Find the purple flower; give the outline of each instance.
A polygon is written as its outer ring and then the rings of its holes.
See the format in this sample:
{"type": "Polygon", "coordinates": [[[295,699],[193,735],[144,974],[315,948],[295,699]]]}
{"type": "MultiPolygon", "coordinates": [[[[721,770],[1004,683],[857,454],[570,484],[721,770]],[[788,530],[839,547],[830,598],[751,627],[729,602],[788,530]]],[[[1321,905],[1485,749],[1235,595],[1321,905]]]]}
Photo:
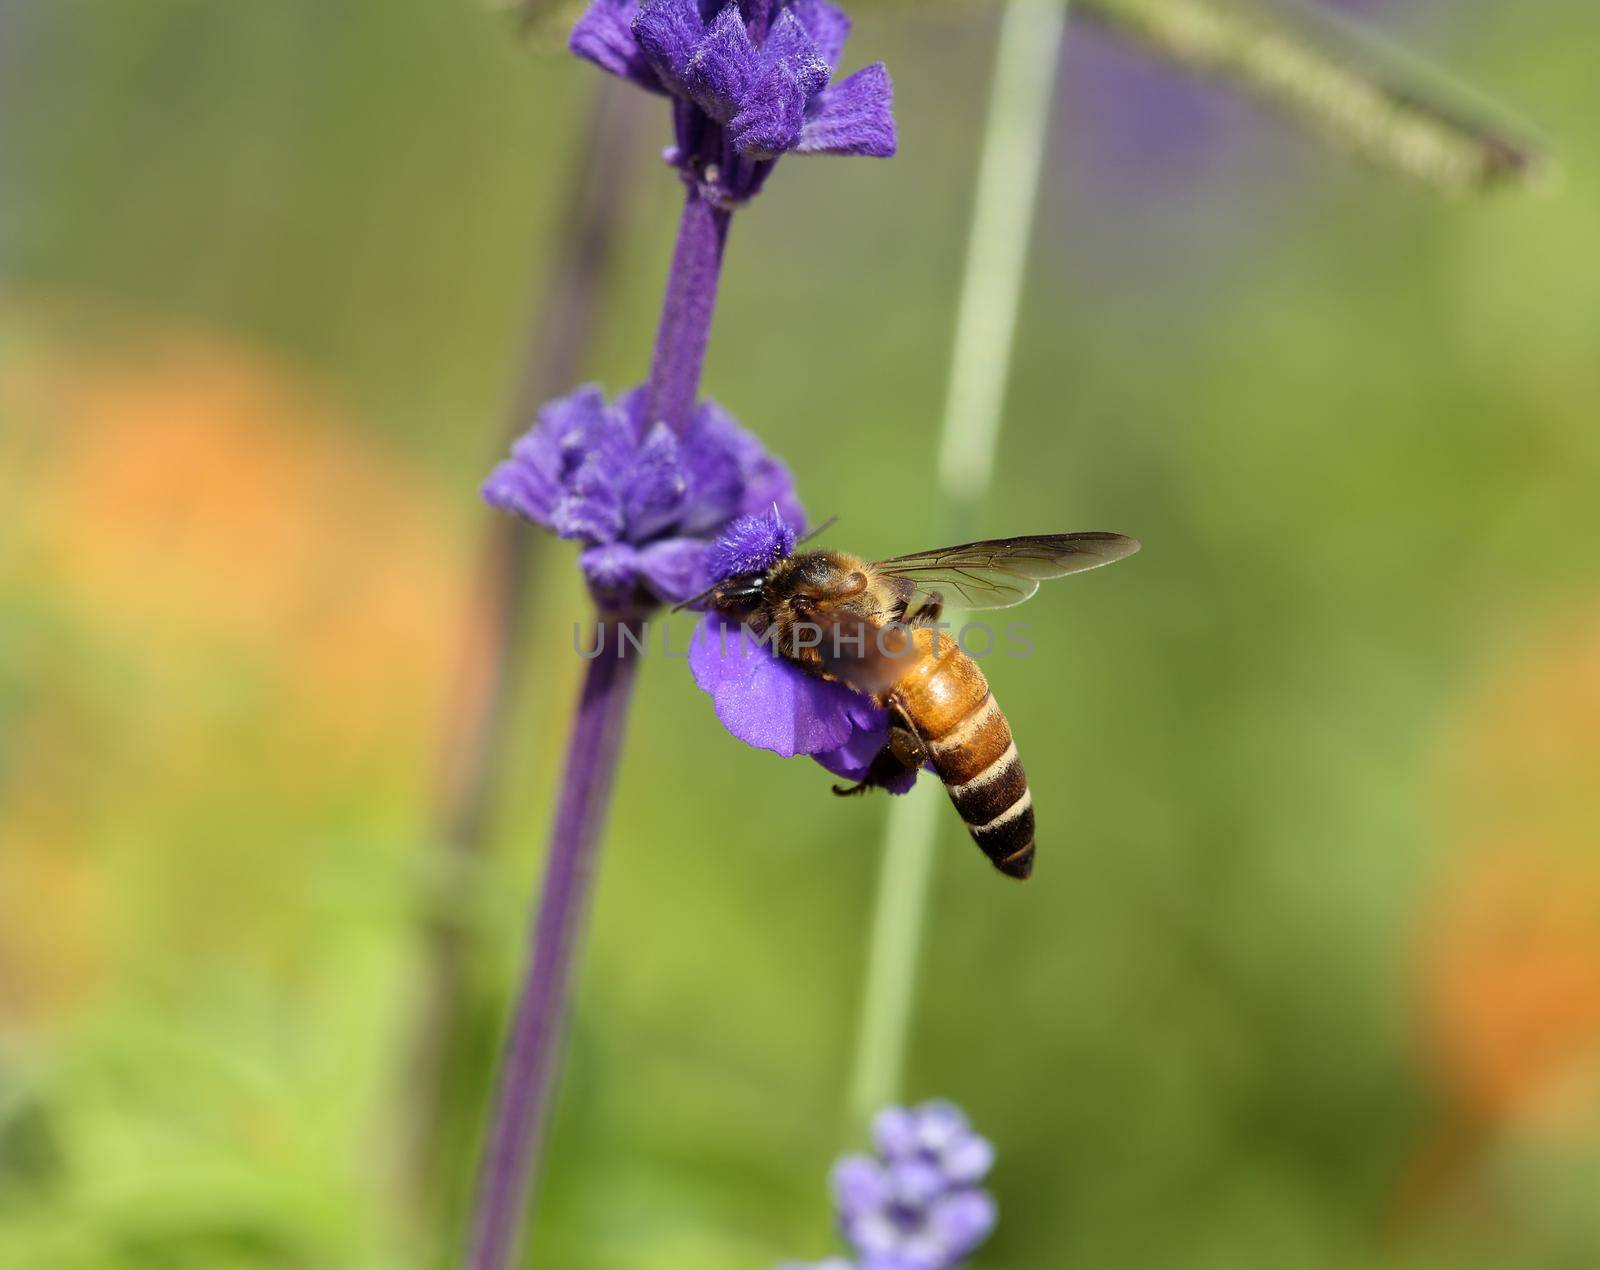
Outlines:
{"type": "Polygon", "coordinates": [[[812,1263],[789,1262],[779,1266],[775,1270],[857,1270],[854,1264],[842,1258],[835,1257],[812,1263]]]}
{"type": "Polygon", "coordinates": [[[952,1103],[932,1100],[913,1108],[887,1108],[874,1118],[872,1129],[875,1145],[884,1159],[898,1163],[923,1163],[937,1170],[939,1174],[955,1184],[976,1184],[986,1176],[995,1161],[992,1145],[972,1129],[965,1113],[952,1103]]]}
{"type": "Polygon", "coordinates": [[[510,458],[499,464],[482,487],[486,501],[585,545],[578,559],[596,599],[609,608],[624,608],[641,588],[657,599],[675,603],[691,597],[705,586],[707,553],[712,539],[735,517],[762,507],[775,507],[799,524],[805,518],[787,469],[713,402],[702,402],[681,437],[661,422],[646,425],[642,390],[629,391],[611,405],[597,387],[590,386],[543,406],[533,427],[514,444],[510,458]]]}
{"type": "Polygon", "coordinates": [[[691,181],[716,193],[720,203],[741,202],[758,191],[773,160],[788,152],[890,156],[897,149],[891,85],[886,69],[877,62],[833,84],[851,23],[829,0],[593,0],[569,37],[572,52],[645,89],[675,97],[676,145],[667,157],[691,181]]]}
{"type": "MultiPolygon", "coordinates": [[[[993,1231],[998,1216],[994,1199],[980,1185],[993,1163],[993,1147],[974,1132],[961,1110],[946,1102],[929,1102],[912,1109],[891,1108],[881,1113],[873,1123],[877,1154],[844,1157],[836,1165],[830,1180],[842,1232],[860,1262],[829,1261],[817,1268],[840,1266],[861,1270],[955,1270],[993,1231]]],[[[792,1265],[778,1270],[805,1270],[804,1266],[792,1265]]]]}
{"type": "Polygon", "coordinates": [[[993,1164],[992,1146],[972,1130],[962,1111],[947,1102],[929,1102],[912,1109],[892,1108],[880,1113],[873,1124],[878,1155],[843,1158],[833,1172],[833,1187],[843,1233],[862,1258],[863,1270],[948,1270],[964,1261],[992,1231],[998,1214],[992,1197],[979,1186],[993,1164]]]}
{"type": "MultiPolygon", "coordinates": [[[[690,642],[689,665],[698,686],[711,696],[718,719],[739,741],[787,757],[808,755],[837,776],[859,781],[888,740],[888,713],[862,693],[808,674],[721,614],[708,611],[690,642]]],[[[780,505],[732,522],[707,552],[706,585],[711,585],[741,574],[762,572],[793,552],[797,533],[785,520],[780,505]]],[[[909,771],[889,788],[897,794],[907,791],[917,776],[909,771]]]]}

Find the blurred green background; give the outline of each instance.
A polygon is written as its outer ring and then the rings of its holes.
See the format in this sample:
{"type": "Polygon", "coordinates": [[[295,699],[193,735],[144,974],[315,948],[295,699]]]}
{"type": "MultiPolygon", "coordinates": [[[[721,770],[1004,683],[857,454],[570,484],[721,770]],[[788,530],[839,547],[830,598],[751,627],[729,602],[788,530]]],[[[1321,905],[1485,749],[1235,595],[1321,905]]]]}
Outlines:
{"type": "MultiPolygon", "coordinates": [[[[1549,131],[1564,174],[1552,191],[1449,203],[1333,155],[1281,122],[1081,31],[1064,70],[987,535],[1094,528],[1137,534],[1145,552],[1120,568],[1047,590],[1029,609],[1037,657],[988,663],[1036,785],[1041,864],[1026,888],[1000,881],[945,816],[908,1093],[957,1098],[998,1145],[1001,1224],[978,1268],[1592,1267],[1600,1256],[1600,427],[1600,94],[1591,3],[1366,5],[1369,20],[1511,102],[1549,131]]],[[[39,1270],[437,1266],[457,1247],[495,1046],[517,975],[578,661],[569,649],[584,600],[565,545],[540,546],[507,773],[488,850],[465,888],[449,888],[428,818],[491,464],[533,302],[565,245],[556,234],[598,74],[519,44],[503,14],[439,0],[0,0],[0,1114],[0,1267],[39,1270]],[[408,1157],[425,917],[445,903],[464,940],[468,996],[450,1048],[445,1145],[423,1171],[408,1157]]],[[[722,730],[681,662],[653,660],[643,675],[606,847],[533,1251],[576,1270],[742,1270],[832,1251],[825,1170],[859,1134],[842,1113],[884,804],[833,800],[817,767],[742,748],[722,730]]],[[[735,229],[705,386],[791,463],[813,513],[841,515],[834,542],[876,556],[927,547],[935,437],[996,21],[987,9],[861,12],[848,63],[885,58],[895,75],[903,152],[894,162],[788,160],[735,229]]],[[[635,173],[586,375],[616,389],[643,375],[676,214],[660,103],[634,96],[635,173]]]]}

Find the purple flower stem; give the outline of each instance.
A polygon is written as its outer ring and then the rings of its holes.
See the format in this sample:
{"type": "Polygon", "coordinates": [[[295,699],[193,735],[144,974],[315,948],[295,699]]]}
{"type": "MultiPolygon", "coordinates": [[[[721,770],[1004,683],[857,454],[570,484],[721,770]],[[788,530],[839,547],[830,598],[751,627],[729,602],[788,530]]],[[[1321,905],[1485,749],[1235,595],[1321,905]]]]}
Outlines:
{"type": "Polygon", "coordinates": [[[588,664],[569,741],[560,800],[551,834],[545,876],[532,938],[531,963],[506,1044],[484,1160],[467,1264],[471,1270],[507,1270],[517,1252],[529,1190],[549,1113],[579,937],[587,910],[597,848],[603,829],[639,658],[636,647],[620,636],[620,625],[643,631],[636,619],[623,621],[600,619],[603,648],[588,664]]]}
{"type": "MultiPolygon", "coordinates": [[[[519,651],[533,554],[541,537],[517,519],[497,513],[487,516],[462,632],[455,691],[447,707],[432,815],[442,880],[425,898],[424,944],[407,1069],[407,1118],[396,1164],[406,1207],[421,1219],[436,1207],[454,1120],[449,1098],[472,997],[468,989],[471,935],[458,917],[491,825],[509,717],[517,696],[519,651]]],[[[578,379],[593,331],[599,294],[611,262],[629,189],[641,171],[637,119],[620,86],[605,82],[594,96],[579,157],[571,172],[555,272],[539,298],[498,450],[521,433],[541,402],[578,379]]]]}
{"type": "MultiPolygon", "coordinates": [[[[571,739],[533,934],[530,965],[506,1046],[481,1171],[467,1266],[472,1270],[507,1270],[517,1251],[531,1187],[537,1174],[554,1086],[573,966],[636,666],[631,644],[618,648],[616,621],[601,621],[607,644],[589,666],[571,739]]],[[[649,416],[683,433],[692,417],[713,316],[730,213],[711,204],[692,186],[685,203],[646,390],[649,416]]]]}
{"type": "Polygon", "coordinates": [[[692,187],[686,198],[666,290],[647,391],[647,419],[666,422],[679,434],[686,428],[697,399],[702,368],[714,312],[723,253],[732,213],[713,205],[692,187]]]}

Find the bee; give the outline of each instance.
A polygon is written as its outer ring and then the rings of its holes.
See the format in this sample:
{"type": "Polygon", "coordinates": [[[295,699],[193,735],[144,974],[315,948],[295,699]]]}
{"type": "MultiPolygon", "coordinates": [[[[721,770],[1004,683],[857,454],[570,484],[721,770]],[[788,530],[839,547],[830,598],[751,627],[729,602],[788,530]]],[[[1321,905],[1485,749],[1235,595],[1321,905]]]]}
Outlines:
{"type": "Polygon", "coordinates": [[[1017,605],[1036,593],[1042,581],[1110,564],[1139,550],[1139,541],[1114,533],[1090,532],[987,540],[870,562],[840,550],[810,550],[788,556],[764,570],[732,576],[696,599],[767,640],[776,653],[806,671],[868,695],[890,715],[888,742],[857,785],[833,787],[836,795],[860,794],[928,764],[938,776],[976,844],[1002,874],[1022,880],[1031,875],[1035,852],[1035,823],[1031,793],[1009,724],[979,667],[951,635],[937,628],[947,590],[957,593],[966,609],[995,609],[1017,605]]]}

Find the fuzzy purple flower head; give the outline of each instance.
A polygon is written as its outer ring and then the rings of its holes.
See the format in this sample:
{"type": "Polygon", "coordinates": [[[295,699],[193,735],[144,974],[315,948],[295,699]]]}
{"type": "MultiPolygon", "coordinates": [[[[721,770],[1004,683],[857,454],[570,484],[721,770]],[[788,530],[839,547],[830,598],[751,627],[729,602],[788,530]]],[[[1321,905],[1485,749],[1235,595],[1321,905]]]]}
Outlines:
{"type": "Polygon", "coordinates": [[[891,82],[880,62],[833,83],[851,25],[845,14],[826,0],[593,0],[569,38],[572,52],[641,87],[673,98],[676,144],[666,157],[684,176],[724,206],[741,202],[757,193],[774,161],[786,152],[890,157],[896,149],[891,82]]]}
{"type": "Polygon", "coordinates": [[[708,550],[730,521],[757,508],[775,508],[799,525],[805,522],[788,470],[712,401],[701,402],[681,437],[661,422],[646,426],[642,390],[631,390],[612,404],[591,385],[543,406],[534,424],[485,482],[482,493],[488,503],[584,544],[579,563],[599,604],[613,610],[635,607],[639,599],[681,602],[704,589],[708,550]]]}
{"type": "MultiPolygon", "coordinates": [[[[931,1101],[912,1108],[888,1108],[874,1119],[875,1154],[845,1157],[833,1168],[832,1187],[842,1232],[859,1260],[853,1262],[836,1259],[821,1263],[816,1269],[843,1267],[847,1270],[953,1270],[964,1263],[994,1229],[998,1213],[993,1199],[981,1186],[995,1160],[992,1146],[973,1130],[961,1110],[948,1102],[931,1101]]],[[[788,1270],[806,1270],[794,1264],[788,1270]]]]}
{"type": "MultiPolygon", "coordinates": [[[[776,655],[772,649],[717,612],[706,613],[689,646],[689,666],[698,686],[712,697],[718,719],[739,741],[787,757],[808,755],[836,776],[859,781],[888,741],[888,713],[867,696],[837,683],[819,679],[776,655]]],[[[798,535],[779,507],[768,507],[764,513],[745,516],[731,523],[706,554],[707,586],[744,574],[763,572],[793,552],[798,535]]],[[[916,772],[907,772],[888,787],[892,793],[904,793],[915,782],[916,772]]]]}

